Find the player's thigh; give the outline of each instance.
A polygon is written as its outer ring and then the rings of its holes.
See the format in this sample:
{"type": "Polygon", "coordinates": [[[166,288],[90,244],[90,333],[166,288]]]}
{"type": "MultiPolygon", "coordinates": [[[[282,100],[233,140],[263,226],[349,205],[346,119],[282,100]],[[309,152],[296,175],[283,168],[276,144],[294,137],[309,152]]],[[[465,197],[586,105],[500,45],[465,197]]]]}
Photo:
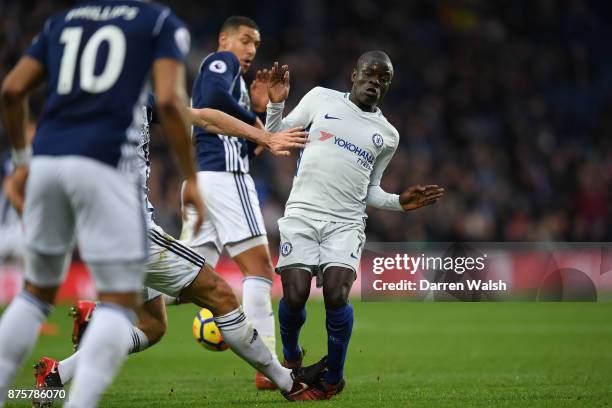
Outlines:
{"type": "MultiPolygon", "coordinates": [[[[218,237],[218,233],[215,227],[209,207],[208,201],[204,198],[204,207],[205,213],[203,223],[199,229],[195,230],[195,224],[198,218],[196,210],[190,205],[185,206],[185,216],[183,220],[181,232],[180,236],[180,240],[197,251],[208,260],[211,265],[215,266],[218,259],[215,253],[221,254],[223,247],[218,237]]],[[[203,198],[205,197],[200,188],[200,192],[203,198]]]]}
{"type": "Polygon", "coordinates": [[[297,267],[314,271],[320,262],[320,247],[319,232],[317,222],[304,217],[290,216],[286,216],[278,220],[280,238],[279,255],[276,267],[276,272],[280,273],[285,269],[297,267]]]}
{"type": "Polygon", "coordinates": [[[355,278],[359,267],[361,255],[365,242],[365,238],[364,225],[360,223],[344,223],[328,222],[323,229],[321,247],[321,260],[319,270],[323,276],[329,267],[335,266],[347,268],[353,271],[355,278]]]}
{"type": "MultiPolygon", "coordinates": [[[[207,215],[214,225],[219,241],[222,246],[244,242],[254,237],[265,236],[266,232],[254,183],[251,176],[239,173],[217,172],[198,172],[198,184],[206,205],[207,215]]],[[[206,239],[213,239],[210,237],[202,237],[206,239]]]]}
{"type": "Polygon", "coordinates": [[[57,255],[63,254],[73,247],[74,239],[74,228],[75,222],[73,210],[67,193],[65,176],[69,170],[66,158],[36,157],[32,160],[25,193],[25,202],[23,216],[23,221],[25,228],[25,244],[27,248],[42,254],[57,255]]]}
{"type": "Polygon", "coordinates": [[[297,266],[283,269],[281,272],[281,280],[283,291],[283,300],[288,307],[293,310],[298,310],[303,308],[310,294],[311,283],[313,274],[311,269],[297,266]]]}
{"type": "Polygon", "coordinates": [[[270,280],[274,280],[274,271],[269,250],[267,238],[266,235],[249,239],[240,243],[227,245],[228,253],[237,264],[242,272],[246,276],[256,276],[265,278],[270,280]]]}
{"type": "Polygon", "coordinates": [[[70,177],[66,177],[68,194],[75,213],[77,238],[81,255],[86,262],[110,262],[144,260],[146,256],[147,244],[144,204],[142,197],[142,189],[139,176],[123,172],[113,167],[91,159],[70,157],[70,177]]]}
{"type": "Polygon", "coordinates": [[[205,259],[198,254],[189,247],[166,233],[158,226],[150,225],[148,232],[149,238],[149,253],[146,264],[145,285],[167,295],[175,297],[179,296],[182,290],[190,285],[196,278],[199,272],[205,264],[205,259]]]}
{"type": "Polygon", "coordinates": [[[23,221],[25,228],[25,281],[37,288],[54,288],[60,285],[64,278],[71,256],[74,239],[74,218],[70,203],[65,191],[64,175],[66,166],[63,159],[42,157],[33,159],[31,165],[26,191],[26,198],[23,216],[23,221]]]}

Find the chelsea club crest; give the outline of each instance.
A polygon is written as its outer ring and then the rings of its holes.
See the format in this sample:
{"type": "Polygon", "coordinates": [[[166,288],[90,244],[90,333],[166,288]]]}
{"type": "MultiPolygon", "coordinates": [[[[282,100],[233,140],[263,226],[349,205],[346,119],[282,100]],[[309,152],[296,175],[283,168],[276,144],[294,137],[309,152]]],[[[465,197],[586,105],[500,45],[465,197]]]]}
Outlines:
{"type": "Polygon", "coordinates": [[[283,242],[282,244],[281,242],[280,251],[282,256],[287,256],[291,253],[292,249],[292,244],[289,242],[283,242]]]}
{"type": "Polygon", "coordinates": [[[379,149],[383,146],[384,142],[383,138],[382,137],[379,133],[375,133],[374,135],[373,133],[372,139],[374,146],[379,149]]]}

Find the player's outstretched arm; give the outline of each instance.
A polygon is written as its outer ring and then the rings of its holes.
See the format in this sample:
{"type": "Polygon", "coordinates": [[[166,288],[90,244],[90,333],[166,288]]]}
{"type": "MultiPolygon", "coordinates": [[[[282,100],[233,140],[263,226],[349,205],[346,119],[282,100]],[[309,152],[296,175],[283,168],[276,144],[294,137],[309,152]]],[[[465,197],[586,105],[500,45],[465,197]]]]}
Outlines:
{"type": "Polygon", "coordinates": [[[189,129],[190,122],[187,107],[187,96],[185,90],[185,76],[184,65],[177,60],[169,58],[156,59],[153,65],[153,76],[155,88],[157,110],[168,141],[178,159],[182,171],[186,179],[183,191],[183,204],[193,206],[198,215],[194,228],[198,231],[203,221],[204,213],[203,202],[198,190],[189,129]]]}
{"type": "Polygon", "coordinates": [[[272,134],[262,129],[247,124],[221,111],[207,108],[199,109],[189,108],[188,111],[192,123],[210,132],[243,138],[253,142],[268,149],[273,155],[285,156],[289,155],[291,149],[295,149],[304,148],[306,141],[306,133],[302,128],[298,127],[272,134]]]}
{"type": "Polygon", "coordinates": [[[2,121],[12,148],[12,153],[15,169],[12,178],[11,202],[18,212],[21,213],[24,201],[25,185],[27,179],[29,162],[31,155],[31,149],[26,140],[25,132],[28,114],[27,98],[29,93],[45,79],[45,69],[36,59],[26,56],[20,59],[18,63],[8,74],[2,84],[0,95],[2,106],[2,121]]]}

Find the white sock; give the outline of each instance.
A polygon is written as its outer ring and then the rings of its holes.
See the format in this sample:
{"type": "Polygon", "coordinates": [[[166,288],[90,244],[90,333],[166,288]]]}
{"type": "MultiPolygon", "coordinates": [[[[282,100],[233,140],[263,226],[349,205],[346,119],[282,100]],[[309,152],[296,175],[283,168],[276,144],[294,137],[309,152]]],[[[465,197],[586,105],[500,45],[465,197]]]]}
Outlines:
{"type": "Polygon", "coordinates": [[[23,362],[29,355],[38,337],[41,324],[52,310],[52,306],[46,303],[25,291],[15,297],[2,316],[0,323],[0,406],[2,406],[7,390],[11,385],[17,372],[21,367],[23,362]]]}
{"type": "Polygon", "coordinates": [[[139,352],[144,350],[148,348],[149,344],[149,340],[146,334],[142,330],[135,326],[132,326],[131,330],[132,344],[129,350],[130,354],[139,352]]]}
{"type": "Polygon", "coordinates": [[[95,312],[82,340],[73,382],[65,408],[87,408],[96,406],[103,392],[113,381],[127,355],[132,343],[132,320],[136,320],[134,313],[129,310],[113,304],[100,303],[97,307],[95,312]]]}
{"type": "Polygon", "coordinates": [[[271,293],[272,282],[265,278],[253,276],[248,276],[243,281],[243,290],[242,301],[244,312],[251,324],[256,328],[262,339],[275,358],[277,358],[276,352],[275,329],[275,319],[271,301],[271,293]]]}
{"type": "Polygon", "coordinates": [[[234,352],[255,368],[260,371],[276,384],[282,391],[289,391],[292,387],[293,381],[291,377],[291,371],[280,364],[263,342],[257,331],[248,320],[240,308],[239,308],[223,316],[215,317],[215,321],[220,330],[224,340],[234,352]]]}
{"type": "Polygon", "coordinates": [[[66,384],[73,378],[77,363],[78,356],[81,354],[81,349],[78,349],[77,351],[67,358],[58,362],[58,372],[62,385],[66,384]]]}
{"type": "MultiPolygon", "coordinates": [[[[80,349],[64,360],[58,362],[58,373],[63,386],[73,378],[76,367],[78,357],[80,353],[80,349]]],[[[130,354],[142,351],[149,347],[149,339],[144,332],[136,326],[132,326],[131,331],[131,345],[129,351],[130,354]]]]}

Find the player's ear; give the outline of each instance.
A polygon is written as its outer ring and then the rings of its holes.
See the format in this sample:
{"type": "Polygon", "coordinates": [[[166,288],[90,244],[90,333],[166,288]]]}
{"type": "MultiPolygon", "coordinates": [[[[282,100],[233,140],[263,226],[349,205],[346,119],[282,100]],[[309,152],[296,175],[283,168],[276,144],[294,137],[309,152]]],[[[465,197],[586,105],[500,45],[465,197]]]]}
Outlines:
{"type": "Polygon", "coordinates": [[[224,31],[219,33],[218,42],[220,50],[221,49],[227,49],[229,35],[228,32],[224,31]]]}
{"type": "Polygon", "coordinates": [[[351,75],[351,83],[354,83],[357,75],[357,71],[355,67],[351,75]]]}

